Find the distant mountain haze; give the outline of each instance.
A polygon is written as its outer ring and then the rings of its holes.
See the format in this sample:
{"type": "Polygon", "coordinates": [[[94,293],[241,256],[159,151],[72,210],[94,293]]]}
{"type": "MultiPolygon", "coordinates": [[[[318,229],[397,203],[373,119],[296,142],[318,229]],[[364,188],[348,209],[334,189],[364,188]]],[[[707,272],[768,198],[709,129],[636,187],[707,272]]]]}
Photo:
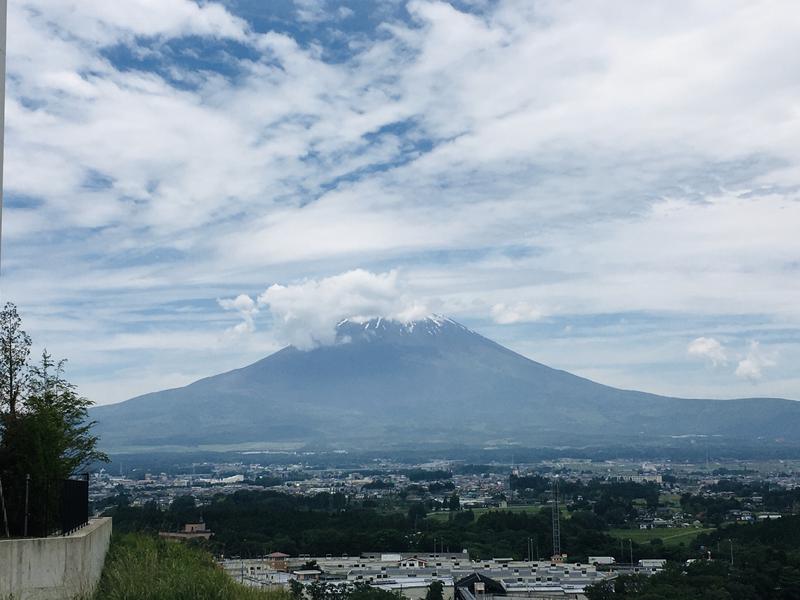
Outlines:
{"type": "Polygon", "coordinates": [[[91,412],[104,448],[117,451],[156,448],[221,448],[316,447],[349,448],[412,447],[423,444],[481,447],[494,444],[549,445],[691,436],[723,436],[729,439],[800,441],[800,402],[770,398],[730,400],[679,399],[613,388],[534,362],[445,317],[434,316],[408,323],[377,318],[362,324],[345,319],[337,327],[337,343],[304,351],[289,346],[249,366],[200,380],[184,387],[146,394],[118,404],[95,407],[91,412]]]}

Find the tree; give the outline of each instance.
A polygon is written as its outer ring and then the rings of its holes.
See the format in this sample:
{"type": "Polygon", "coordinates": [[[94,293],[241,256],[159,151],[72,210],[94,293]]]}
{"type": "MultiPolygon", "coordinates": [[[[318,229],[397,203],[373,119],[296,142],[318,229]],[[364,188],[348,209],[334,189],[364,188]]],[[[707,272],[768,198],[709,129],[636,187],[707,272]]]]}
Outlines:
{"type": "Polygon", "coordinates": [[[65,361],[56,362],[44,351],[39,365],[29,365],[31,339],[21,328],[21,320],[14,305],[9,302],[0,313],[0,474],[7,489],[7,503],[10,529],[18,533],[24,533],[26,494],[31,499],[28,509],[28,531],[42,535],[50,534],[50,525],[58,511],[62,482],[95,461],[108,461],[108,457],[97,449],[98,439],[91,431],[94,423],[88,420],[88,409],[92,403],[77,393],[74,385],[67,381],[64,375],[65,361]]]}
{"type": "Polygon", "coordinates": [[[443,600],[443,586],[442,582],[438,580],[434,580],[429,585],[426,593],[425,600],[443,600]]]}
{"type": "Polygon", "coordinates": [[[38,449],[47,460],[53,462],[52,467],[62,478],[66,478],[95,461],[108,462],[108,456],[97,449],[98,438],[90,433],[95,421],[88,421],[88,409],[93,403],[88,399],[77,394],[75,386],[66,380],[64,376],[65,359],[56,363],[45,349],[42,354],[41,363],[30,368],[30,384],[31,394],[26,398],[25,405],[34,426],[30,433],[39,436],[38,440],[41,445],[38,449]]]}
{"type": "Polygon", "coordinates": [[[587,600],[613,600],[617,597],[615,593],[613,582],[604,580],[591,585],[586,588],[584,592],[587,600]]]}
{"type": "Polygon", "coordinates": [[[306,589],[310,600],[328,600],[328,596],[330,591],[328,583],[319,581],[313,581],[306,589]]]}
{"type": "Polygon", "coordinates": [[[346,600],[404,600],[399,591],[390,591],[371,587],[367,582],[355,582],[352,589],[347,595],[346,600]]]}
{"type": "Polygon", "coordinates": [[[467,525],[475,520],[475,514],[471,509],[466,511],[461,511],[456,513],[453,522],[458,525],[463,526],[467,525]]]}
{"type": "Polygon", "coordinates": [[[460,506],[460,502],[459,498],[457,494],[453,494],[450,498],[448,504],[450,511],[459,511],[461,507],[460,506]]]}
{"type": "Polygon", "coordinates": [[[22,323],[16,307],[13,303],[6,303],[0,314],[0,407],[7,406],[9,415],[12,419],[16,417],[18,406],[26,385],[28,372],[28,361],[31,345],[31,339],[22,328],[22,323]]]}
{"type": "Polygon", "coordinates": [[[419,502],[417,502],[412,504],[409,508],[408,513],[408,517],[410,522],[414,523],[414,528],[416,529],[419,520],[424,519],[427,515],[427,510],[424,504],[419,502]]]}
{"type": "Polygon", "coordinates": [[[173,521],[170,526],[178,530],[188,523],[196,523],[202,521],[202,515],[196,503],[194,496],[188,494],[186,495],[176,496],[170,504],[170,512],[173,517],[173,521]]]}

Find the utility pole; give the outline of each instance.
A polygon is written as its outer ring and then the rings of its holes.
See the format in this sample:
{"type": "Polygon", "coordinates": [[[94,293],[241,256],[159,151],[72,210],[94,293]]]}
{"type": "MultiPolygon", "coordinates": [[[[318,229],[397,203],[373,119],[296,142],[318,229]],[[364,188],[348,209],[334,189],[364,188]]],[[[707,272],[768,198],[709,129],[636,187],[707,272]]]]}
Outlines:
{"type": "Polygon", "coordinates": [[[26,474],[25,500],[24,509],[24,521],[23,536],[27,538],[28,532],[28,525],[29,503],[29,492],[30,474],[26,474]]]}
{"type": "Polygon", "coordinates": [[[733,566],[734,564],[733,544],[732,539],[729,538],[730,550],[730,565],[733,566]]]}
{"type": "Polygon", "coordinates": [[[0,478],[0,505],[2,508],[4,527],[6,539],[10,537],[7,514],[4,497],[2,484],[2,480],[0,478]]]}
{"type": "Polygon", "coordinates": [[[633,567],[634,562],[633,560],[632,543],[632,539],[629,538],[629,543],[630,559],[630,563],[633,567]]]}

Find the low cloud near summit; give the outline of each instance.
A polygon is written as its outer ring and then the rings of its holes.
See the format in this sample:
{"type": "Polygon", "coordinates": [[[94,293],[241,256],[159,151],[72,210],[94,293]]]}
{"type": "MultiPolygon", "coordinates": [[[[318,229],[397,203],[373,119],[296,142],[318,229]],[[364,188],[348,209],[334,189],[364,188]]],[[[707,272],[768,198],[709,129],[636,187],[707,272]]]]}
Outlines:
{"type": "Polygon", "coordinates": [[[428,314],[427,306],[411,298],[404,281],[396,270],[380,273],[374,273],[361,269],[354,269],[338,275],[316,279],[308,279],[286,285],[274,284],[269,287],[254,300],[246,295],[240,295],[236,299],[219,301],[222,308],[239,310],[244,320],[234,328],[242,332],[251,331],[252,315],[256,306],[263,308],[271,315],[273,335],[281,342],[305,350],[334,343],[336,336],[336,325],[343,319],[364,321],[377,317],[382,317],[406,321],[422,318],[428,314]]]}

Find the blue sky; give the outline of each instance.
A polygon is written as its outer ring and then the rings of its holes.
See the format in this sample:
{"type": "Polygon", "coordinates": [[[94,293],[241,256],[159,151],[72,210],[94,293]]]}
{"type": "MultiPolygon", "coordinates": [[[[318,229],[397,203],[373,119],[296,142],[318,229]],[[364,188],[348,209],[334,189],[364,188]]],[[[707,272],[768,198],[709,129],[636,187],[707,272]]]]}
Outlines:
{"type": "Polygon", "coordinates": [[[247,364],[291,342],[305,348],[329,342],[334,324],[344,317],[414,318],[433,312],[446,314],[531,358],[611,385],[690,397],[784,396],[800,399],[800,97],[800,14],[792,1],[621,2],[500,0],[391,2],[126,0],[13,0],[9,5],[2,295],[18,304],[36,344],[70,360],[70,377],[97,403],[113,402],[247,364]]]}

